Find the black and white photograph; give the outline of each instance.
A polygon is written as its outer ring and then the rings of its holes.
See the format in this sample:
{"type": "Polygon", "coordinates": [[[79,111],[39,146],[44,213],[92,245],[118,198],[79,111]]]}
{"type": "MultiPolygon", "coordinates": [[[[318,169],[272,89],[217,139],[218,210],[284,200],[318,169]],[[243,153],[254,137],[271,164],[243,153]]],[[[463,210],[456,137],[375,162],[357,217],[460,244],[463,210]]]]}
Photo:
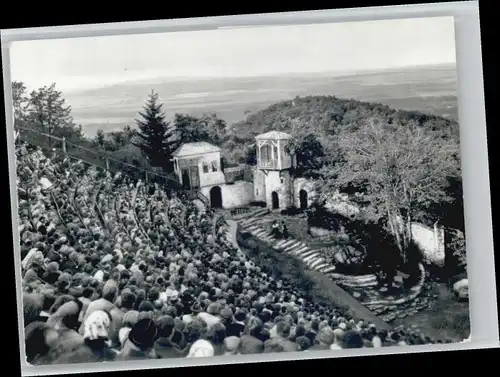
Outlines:
{"type": "Polygon", "coordinates": [[[291,352],[331,351],[332,355],[349,349],[419,346],[471,342],[464,207],[460,145],[456,39],[453,17],[425,17],[384,20],[229,28],[15,41],[9,47],[13,124],[16,171],[18,245],[13,249],[20,265],[23,317],[19,318],[26,361],[32,366],[137,360],[198,358],[291,352]]]}

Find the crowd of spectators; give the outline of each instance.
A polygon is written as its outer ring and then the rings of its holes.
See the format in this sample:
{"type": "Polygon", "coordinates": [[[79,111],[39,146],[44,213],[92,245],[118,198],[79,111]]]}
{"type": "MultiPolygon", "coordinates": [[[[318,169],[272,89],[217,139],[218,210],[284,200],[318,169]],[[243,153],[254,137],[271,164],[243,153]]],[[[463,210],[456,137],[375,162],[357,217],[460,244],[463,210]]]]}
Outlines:
{"type": "Polygon", "coordinates": [[[427,344],[435,342],[415,331],[396,330],[389,332],[347,316],[329,303],[310,302],[290,281],[273,279],[263,266],[257,266],[229,240],[227,226],[217,222],[213,210],[199,208],[180,193],[170,192],[158,185],[135,181],[120,173],[115,174],[56,153],[48,153],[26,144],[17,146],[17,163],[20,247],[22,262],[22,271],[25,347],[28,362],[34,365],[119,360],[194,357],[294,351],[334,350],[395,345],[427,344]]]}

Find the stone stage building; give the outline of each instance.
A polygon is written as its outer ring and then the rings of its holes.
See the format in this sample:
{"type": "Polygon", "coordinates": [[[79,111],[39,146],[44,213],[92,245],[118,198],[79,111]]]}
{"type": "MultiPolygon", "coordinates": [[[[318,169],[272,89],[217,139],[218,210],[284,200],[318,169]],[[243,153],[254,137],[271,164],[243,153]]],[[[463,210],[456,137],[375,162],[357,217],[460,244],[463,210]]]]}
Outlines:
{"type": "Polygon", "coordinates": [[[229,169],[224,169],[221,159],[221,148],[206,142],[187,143],[182,145],[173,155],[175,173],[183,187],[187,190],[198,190],[210,200],[210,205],[214,208],[232,208],[245,206],[254,201],[265,202],[268,209],[284,209],[291,206],[306,208],[313,202],[315,194],[313,182],[302,178],[293,178],[292,171],[296,163],[295,156],[287,152],[287,145],[292,136],[286,133],[278,131],[272,131],[256,136],[257,165],[252,168],[252,183],[241,179],[235,181],[229,178],[229,169]]]}

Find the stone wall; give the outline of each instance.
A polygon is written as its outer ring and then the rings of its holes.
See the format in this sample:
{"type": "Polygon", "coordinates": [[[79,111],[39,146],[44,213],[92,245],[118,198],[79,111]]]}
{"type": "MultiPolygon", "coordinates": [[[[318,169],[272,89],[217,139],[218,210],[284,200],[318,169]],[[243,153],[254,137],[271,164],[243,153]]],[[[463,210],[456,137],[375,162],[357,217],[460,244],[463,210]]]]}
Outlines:
{"type": "Polygon", "coordinates": [[[272,193],[275,192],[278,194],[279,202],[279,209],[285,209],[291,205],[291,179],[290,175],[288,171],[273,171],[269,170],[265,176],[265,191],[267,207],[272,209],[272,193]]]}
{"type": "Polygon", "coordinates": [[[265,175],[262,171],[254,167],[253,172],[253,178],[254,200],[256,201],[266,201],[265,175]]]}
{"type": "MultiPolygon", "coordinates": [[[[248,205],[254,198],[254,189],[253,184],[248,182],[242,181],[238,181],[233,184],[229,184],[219,185],[221,189],[222,203],[223,208],[229,209],[238,207],[242,207],[248,205]]],[[[208,198],[210,198],[210,191],[214,185],[209,187],[203,187],[200,191],[208,198]]]]}
{"type": "Polygon", "coordinates": [[[300,191],[303,190],[307,193],[307,206],[309,207],[317,198],[318,194],[315,188],[314,181],[308,180],[304,178],[295,178],[293,184],[293,205],[299,209],[301,204],[300,201],[300,191]]]}
{"type": "Polygon", "coordinates": [[[432,228],[431,228],[419,223],[412,223],[412,237],[415,243],[418,245],[422,252],[425,259],[429,262],[439,266],[443,266],[445,261],[444,238],[444,228],[437,224],[432,228]]]}

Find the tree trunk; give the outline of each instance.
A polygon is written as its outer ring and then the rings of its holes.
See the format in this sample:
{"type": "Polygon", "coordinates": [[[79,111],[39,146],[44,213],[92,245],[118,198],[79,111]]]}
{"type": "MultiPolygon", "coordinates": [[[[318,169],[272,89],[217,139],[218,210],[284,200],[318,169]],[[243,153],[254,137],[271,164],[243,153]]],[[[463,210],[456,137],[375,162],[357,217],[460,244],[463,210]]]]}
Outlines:
{"type": "Polygon", "coordinates": [[[412,227],[409,224],[399,216],[388,211],[388,214],[391,233],[394,235],[395,240],[403,261],[403,264],[406,264],[407,260],[406,252],[409,244],[409,238],[408,234],[412,235],[411,234],[411,228],[409,234],[407,229],[412,227]]]}

